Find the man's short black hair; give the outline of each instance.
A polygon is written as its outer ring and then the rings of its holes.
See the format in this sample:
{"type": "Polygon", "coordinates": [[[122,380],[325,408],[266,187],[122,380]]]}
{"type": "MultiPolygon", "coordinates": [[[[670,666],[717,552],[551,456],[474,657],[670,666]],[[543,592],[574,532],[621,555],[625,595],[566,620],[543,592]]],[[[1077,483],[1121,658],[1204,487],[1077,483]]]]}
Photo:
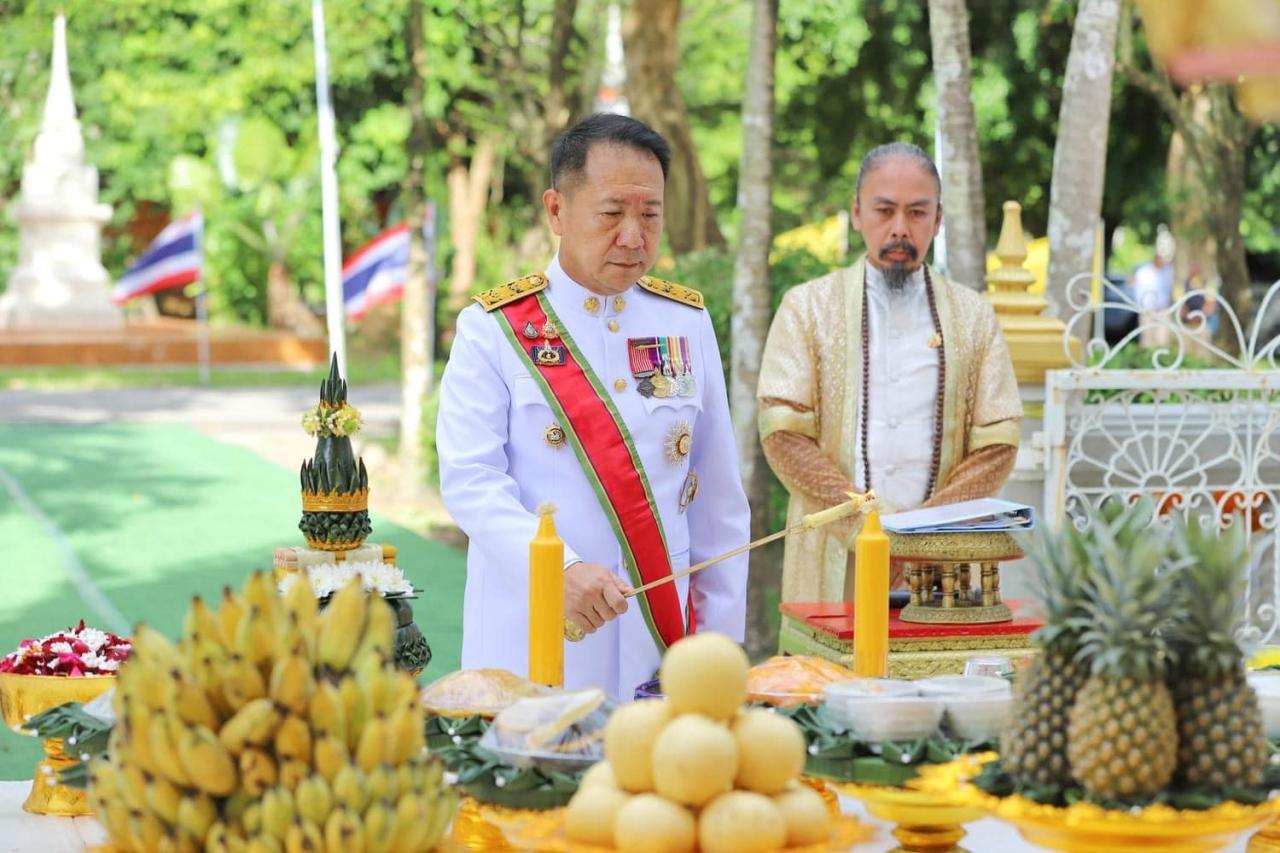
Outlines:
{"type": "Polygon", "coordinates": [[[598,143],[616,144],[651,153],[659,161],[665,181],[667,177],[671,154],[669,144],[661,135],[643,123],[631,117],[609,113],[597,113],[582,119],[562,132],[553,143],[551,155],[551,187],[562,190],[562,183],[580,175],[585,170],[589,148],[598,143]]]}
{"type": "Polygon", "coordinates": [[[864,156],[861,162],[855,185],[855,199],[860,195],[860,191],[865,177],[881,165],[884,160],[895,157],[904,157],[913,161],[933,177],[941,200],[941,188],[940,177],[935,163],[923,149],[909,142],[892,142],[875,147],[864,156]]]}

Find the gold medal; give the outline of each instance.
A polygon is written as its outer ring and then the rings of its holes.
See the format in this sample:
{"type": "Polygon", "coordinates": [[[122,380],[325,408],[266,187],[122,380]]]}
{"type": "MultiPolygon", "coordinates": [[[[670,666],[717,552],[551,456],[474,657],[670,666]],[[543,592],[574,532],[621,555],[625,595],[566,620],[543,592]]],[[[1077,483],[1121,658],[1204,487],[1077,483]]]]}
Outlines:
{"type": "Polygon", "coordinates": [[[656,373],[650,378],[653,388],[653,397],[666,398],[671,396],[674,390],[670,379],[661,373],[656,373]]]}
{"type": "Polygon", "coordinates": [[[542,336],[549,341],[559,338],[560,334],[557,328],[552,321],[548,320],[544,325],[542,329],[542,336]]]}
{"type": "Polygon", "coordinates": [[[688,457],[692,446],[692,438],[690,426],[682,420],[672,428],[665,439],[664,445],[667,460],[672,464],[678,464],[688,457]]]}
{"type": "Polygon", "coordinates": [[[544,441],[548,447],[558,450],[566,443],[567,438],[565,432],[558,424],[553,423],[544,429],[544,441]]]}

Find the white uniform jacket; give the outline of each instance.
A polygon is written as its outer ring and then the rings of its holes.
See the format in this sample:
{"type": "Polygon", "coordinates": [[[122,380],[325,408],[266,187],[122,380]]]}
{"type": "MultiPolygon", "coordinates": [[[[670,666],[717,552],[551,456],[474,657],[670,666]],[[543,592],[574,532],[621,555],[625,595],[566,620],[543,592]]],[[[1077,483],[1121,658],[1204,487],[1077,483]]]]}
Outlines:
{"type": "MultiPolygon", "coordinates": [[[[461,667],[498,667],[528,675],[529,544],[537,527],[536,506],[547,500],[557,504],[556,525],[569,557],[605,565],[629,583],[633,582],[621,560],[621,549],[571,446],[548,441],[548,427],[561,426],[500,325],[506,320],[473,304],[459,314],[456,337],[441,385],[437,437],[442,497],[454,520],[469,537],[461,667]]],[[[548,267],[546,295],[563,326],[613,402],[631,436],[653,494],[667,542],[673,572],[748,542],[749,509],[741,484],[725,386],[713,327],[707,312],[633,285],[618,298],[597,296],[567,277],[556,259],[548,267]],[[629,360],[629,338],[686,337],[695,389],[692,396],[646,397],[639,393],[629,360]],[[680,505],[692,470],[699,488],[686,508],[680,505]],[[693,439],[684,456],[675,440],[683,425],[693,439]]],[[[628,701],[637,685],[653,677],[662,657],[634,599],[628,611],[579,643],[565,643],[565,686],[595,686],[628,701]]],[[[743,639],[748,558],[743,554],[677,582],[682,609],[692,594],[698,630],[712,630],[743,639]]]]}

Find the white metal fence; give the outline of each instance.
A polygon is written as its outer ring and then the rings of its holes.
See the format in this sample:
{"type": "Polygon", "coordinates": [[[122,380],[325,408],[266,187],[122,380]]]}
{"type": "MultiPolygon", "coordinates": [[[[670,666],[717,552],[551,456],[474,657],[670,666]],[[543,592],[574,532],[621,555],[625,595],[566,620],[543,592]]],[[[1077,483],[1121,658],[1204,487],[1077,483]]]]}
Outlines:
{"type": "Polygon", "coordinates": [[[1213,518],[1220,527],[1242,523],[1251,533],[1251,574],[1248,594],[1246,640],[1271,643],[1280,637],[1280,533],[1276,509],[1280,499],[1280,335],[1268,331],[1280,302],[1280,280],[1266,292],[1248,329],[1243,328],[1233,308],[1217,303],[1222,332],[1216,344],[1208,341],[1206,313],[1193,309],[1210,295],[1200,291],[1189,291],[1168,308],[1149,311],[1121,293],[1100,305],[1090,304],[1090,276],[1079,276],[1069,286],[1072,313],[1065,333],[1087,341],[1078,359],[1067,348],[1072,367],[1047,373],[1044,424],[1046,442],[1044,507],[1047,524],[1067,517],[1080,524],[1084,506],[1096,506],[1111,497],[1151,496],[1166,519],[1180,513],[1213,518]],[[1117,367],[1132,351],[1120,352],[1135,340],[1157,347],[1145,366],[1117,367]],[[1108,344],[1100,318],[1112,321],[1136,318],[1138,323],[1108,344]],[[1216,365],[1205,369],[1188,368],[1191,361],[1216,365]]]}

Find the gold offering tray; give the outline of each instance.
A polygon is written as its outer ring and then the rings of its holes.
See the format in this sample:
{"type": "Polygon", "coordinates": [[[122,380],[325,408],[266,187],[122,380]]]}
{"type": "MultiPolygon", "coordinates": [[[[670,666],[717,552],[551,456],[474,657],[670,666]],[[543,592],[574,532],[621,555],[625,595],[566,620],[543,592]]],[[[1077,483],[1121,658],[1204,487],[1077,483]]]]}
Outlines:
{"type": "Polygon", "coordinates": [[[1019,795],[1000,797],[987,793],[971,783],[985,763],[994,759],[995,753],[960,758],[947,764],[922,769],[922,787],[928,791],[952,795],[957,801],[978,807],[1015,826],[1028,841],[1049,849],[1077,853],[1123,853],[1127,851],[1159,851],[1163,853],[1207,853],[1225,848],[1245,832],[1274,821],[1280,813],[1280,797],[1255,806],[1228,801],[1206,810],[1177,809],[1160,803],[1135,810],[1107,809],[1093,803],[1078,802],[1066,807],[1040,804],[1019,795]]]}

